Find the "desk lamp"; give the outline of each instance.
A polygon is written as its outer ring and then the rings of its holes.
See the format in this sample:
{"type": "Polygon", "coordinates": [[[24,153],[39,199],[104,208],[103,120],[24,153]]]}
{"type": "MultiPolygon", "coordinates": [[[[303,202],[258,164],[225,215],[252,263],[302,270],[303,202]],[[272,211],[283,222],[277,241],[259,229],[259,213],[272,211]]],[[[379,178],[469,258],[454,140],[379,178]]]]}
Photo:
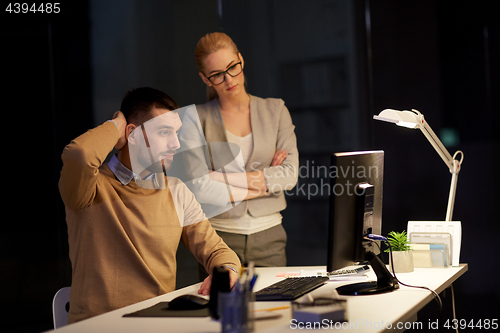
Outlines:
{"type": "Polygon", "coordinates": [[[463,151],[457,150],[452,157],[448,151],[425,120],[423,114],[416,110],[408,111],[399,111],[391,109],[385,109],[378,115],[373,115],[373,119],[394,123],[399,126],[415,129],[420,129],[448,167],[452,176],[447,209],[446,217],[445,221],[451,221],[453,212],[458,175],[464,156],[463,151]],[[460,160],[455,159],[459,153],[461,156],[460,160]]]}

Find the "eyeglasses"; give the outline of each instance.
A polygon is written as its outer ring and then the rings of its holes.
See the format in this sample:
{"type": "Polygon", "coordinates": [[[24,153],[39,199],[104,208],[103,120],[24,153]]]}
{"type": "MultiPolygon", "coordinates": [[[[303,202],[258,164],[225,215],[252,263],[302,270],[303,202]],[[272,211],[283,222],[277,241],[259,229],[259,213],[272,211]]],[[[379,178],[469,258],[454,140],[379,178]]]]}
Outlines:
{"type": "Polygon", "coordinates": [[[242,72],[242,64],[243,63],[239,62],[230,67],[225,71],[220,72],[212,75],[208,77],[204,76],[214,85],[217,85],[222,84],[225,80],[225,74],[232,76],[230,77],[234,77],[238,75],[242,72]]]}

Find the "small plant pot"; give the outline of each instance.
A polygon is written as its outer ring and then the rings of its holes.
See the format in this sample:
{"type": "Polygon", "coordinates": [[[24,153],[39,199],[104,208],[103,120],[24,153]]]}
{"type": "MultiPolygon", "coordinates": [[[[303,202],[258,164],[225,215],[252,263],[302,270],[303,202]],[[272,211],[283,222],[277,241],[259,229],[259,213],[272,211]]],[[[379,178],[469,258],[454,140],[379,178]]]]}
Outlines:
{"type": "MultiPolygon", "coordinates": [[[[411,251],[393,251],[392,256],[394,260],[394,271],[397,273],[404,273],[413,272],[414,270],[413,260],[413,256],[411,251]]],[[[392,261],[389,255],[390,272],[391,271],[392,273],[392,261]]]]}

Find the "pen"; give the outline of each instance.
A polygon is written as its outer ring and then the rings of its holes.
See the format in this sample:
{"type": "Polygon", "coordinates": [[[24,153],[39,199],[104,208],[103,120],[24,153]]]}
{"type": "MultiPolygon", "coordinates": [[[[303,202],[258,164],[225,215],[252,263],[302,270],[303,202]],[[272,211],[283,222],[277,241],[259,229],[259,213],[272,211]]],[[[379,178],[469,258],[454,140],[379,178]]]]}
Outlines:
{"type": "Polygon", "coordinates": [[[251,260],[248,264],[248,266],[246,271],[245,290],[243,291],[247,292],[251,290],[250,284],[251,286],[251,280],[253,279],[254,273],[254,262],[252,261],[251,260]]]}
{"type": "Polygon", "coordinates": [[[258,275],[254,274],[250,282],[250,291],[252,291],[256,282],[256,281],[258,277],[258,275]]]}
{"type": "Polygon", "coordinates": [[[239,290],[237,290],[241,293],[244,293],[246,291],[247,275],[243,273],[239,280],[239,290]]]}
{"type": "Polygon", "coordinates": [[[290,306],[286,305],[288,306],[284,306],[271,308],[264,309],[254,310],[254,312],[273,311],[280,310],[290,308],[290,306]]]}

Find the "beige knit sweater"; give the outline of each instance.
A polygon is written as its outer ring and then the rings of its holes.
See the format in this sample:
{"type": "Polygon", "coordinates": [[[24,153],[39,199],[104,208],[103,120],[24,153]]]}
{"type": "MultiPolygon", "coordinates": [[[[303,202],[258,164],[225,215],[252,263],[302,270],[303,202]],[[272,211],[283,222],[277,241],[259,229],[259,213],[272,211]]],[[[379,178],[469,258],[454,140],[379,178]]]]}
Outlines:
{"type": "Polygon", "coordinates": [[[102,165],[108,153],[112,150],[118,139],[118,131],[113,123],[107,122],[83,134],[66,146],[62,154],[63,166],[59,183],[60,192],[66,208],[66,217],[68,229],[69,253],[72,265],[72,281],[70,297],[70,310],[68,320],[71,323],[175,290],[176,264],[176,252],[181,239],[198,260],[210,272],[217,266],[227,265],[239,270],[240,263],[237,257],[214,231],[191,192],[177,179],[165,178],[169,186],[165,189],[144,189],[133,180],[125,186],[117,179],[107,165],[102,165]]]}

